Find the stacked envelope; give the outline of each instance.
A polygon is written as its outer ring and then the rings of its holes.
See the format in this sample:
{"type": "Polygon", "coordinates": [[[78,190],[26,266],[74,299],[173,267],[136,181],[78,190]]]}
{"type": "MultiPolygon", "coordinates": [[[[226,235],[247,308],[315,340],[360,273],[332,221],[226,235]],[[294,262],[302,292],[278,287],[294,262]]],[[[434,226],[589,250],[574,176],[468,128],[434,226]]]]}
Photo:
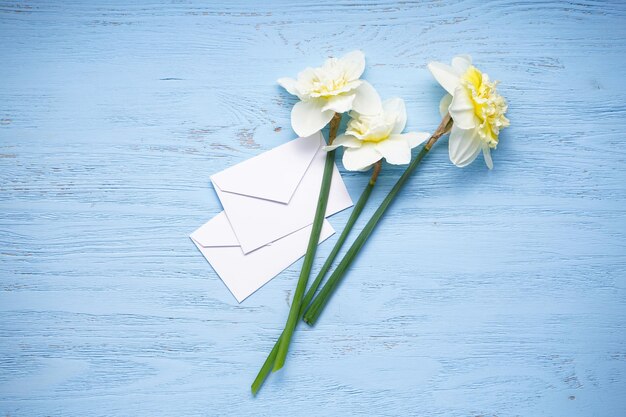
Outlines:
{"type": "MultiPolygon", "coordinates": [[[[321,148],[325,142],[320,132],[309,137],[296,139],[211,176],[211,181],[224,209],[216,216],[191,234],[192,240],[239,302],[243,300],[305,254],[315,212],[324,169],[325,153],[321,148]]],[[[326,213],[326,217],[352,206],[352,201],[335,165],[326,213]]],[[[335,231],[325,219],[319,242],[331,236],[335,231]]]]}

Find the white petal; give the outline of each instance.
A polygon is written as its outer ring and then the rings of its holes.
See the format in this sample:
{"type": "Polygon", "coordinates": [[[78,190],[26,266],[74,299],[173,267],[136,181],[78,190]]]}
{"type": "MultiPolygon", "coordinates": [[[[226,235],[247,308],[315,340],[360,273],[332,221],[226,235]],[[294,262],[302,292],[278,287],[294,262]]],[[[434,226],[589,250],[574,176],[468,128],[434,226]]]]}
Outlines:
{"type": "Polygon", "coordinates": [[[364,54],[360,50],[356,50],[351,52],[339,59],[344,66],[345,70],[345,74],[349,80],[355,80],[361,77],[364,71],[365,67],[365,58],[364,54]]]}
{"type": "Polygon", "coordinates": [[[475,129],[466,130],[460,129],[455,125],[453,125],[449,140],[449,153],[450,159],[457,167],[465,167],[475,160],[482,148],[481,140],[475,129]]]}
{"type": "Polygon", "coordinates": [[[301,137],[307,137],[320,130],[327,125],[334,115],[333,110],[322,111],[322,109],[325,104],[325,100],[315,99],[316,100],[300,101],[294,105],[291,114],[291,121],[293,130],[301,137]]]}
{"type": "Polygon", "coordinates": [[[473,129],[476,125],[476,118],[474,104],[466,88],[460,85],[455,90],[449,109],[449,112],[456,126],[462,129],[473,129]]]}
{"type": "Polygon", "coordinates": [[[297,88],[297,82],[295,79],[284,77],[286,78],[281,78],[277,80],[277,83],[287,90],[290,94],[295,95],[299,95],[299,92],[297,88]]]}
{"type": "Polygon", "coordinates": [[[460,81],[460,74],[450,66],[439,62],[429,62],[428,67],[433,76],[448,93],[453,94],[455,89],[458,85],[460,81]]]}
{"type": "Polygon", "coordinates": [[[411,159],[411,149],[407,139],[401,135],[392,135],[386,140],[376,143],[375,148],[385,158],[388,163],[396,165],[408,164],[411,159]]]}
{"type": "Polygon", "coordinates": [[[461,55],[454,57],[452,60],[452,68],[460,74],[464,74],[469,68],[472,64],[472,60],[470,55],[461,55]]]}
{"type": "Polygon", "coordinates": [[[322,111],[331,110],[338,113],[343,113],[348,111],[352,109],[353,102],[355,98],[356,94],[350,94],[346,95],[339,95],[329,98],[326,104],[322,109],[322,111]]]}
{"type": "MultiPolygon", "coordinates": [[[[430,138],[431,134],[426,132],[409,132],[396,136],[401,136],[406,140],[410,148],[413,148],[425,142],[430,138]]],[[[391,136],[395,136],[397,135],[393,135],[391,136]]]]}
{"type": "Polygon", "coordinates": [[[452,96],[449,94],[445,94],[440,101],[439,106],[439,110],[441,117],[445,116],[448,112],[448,110],[452,100],[452,96]]]}
{"type": "Polygon", "coordinates": [[[365,81],[362,81],[361,85],[353,91],[357,94],[356,95],[352,109],[361,114],[368,115],[374,115],[380,113],[382,110],[382,103],[379,95],[372,85],[365,81]]]}
{"type": "Polygon", "coordinates": [[[482,147],[483,155],[486,164],[489,169],[493,169],[493,163],[491,155],[489,146],[485,144],[483,144],[483,149],[482,147]]]}
{"type": "Polygon", "coordinates": [[[297,74],[297,81],[306,84],[310,84],[312,80],[316,79],[316,73],[315,68],[309,67],[306,68],[297,74]]]}
{"type": "Polygon", "coordinates": [[[346,148],[343,155],[343,164],[346,169],[352,171],[359,171],[367,168],[381,159],[382,155],[377,151],[372,143],[365,143],[359,148],[346,148]]]}
{"type": "Polygon", "coordinates": [[[405,103],[402,99],[398,98],[394,98],[383,101],[383,109],[386,114],[390,114],[395,116],[396,120],[393,128],[392,133],[400,133],[404,130],[406,123],[407,119],[405,103]]]}
{"type": "Polygon", "coordinates": [[[337,136],[331,145],[324,146],[323,148],[326,152],[337,148],[338,147],[343,146],[347,148],[358,148],[362,146],[363,142],[354,137],[354,136],[342,134],[342,135],[337,136]]]}

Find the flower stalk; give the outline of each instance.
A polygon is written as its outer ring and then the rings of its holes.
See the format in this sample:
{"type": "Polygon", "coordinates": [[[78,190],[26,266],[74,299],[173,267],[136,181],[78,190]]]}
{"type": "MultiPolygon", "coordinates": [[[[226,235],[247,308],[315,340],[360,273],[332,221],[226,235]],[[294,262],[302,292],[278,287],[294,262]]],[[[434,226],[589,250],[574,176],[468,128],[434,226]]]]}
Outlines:
{"type": "MultiPolygon", "coordinates": [[[[312,228],[307,249],[286,324],[277,351],[276,359],[274,362],[273,371],[279,371],[284,365],[293,333],[299,317],[302,300],[308,281],[311,271],[313,262],[317,248],[322,227],[325,216],[334,167],[334,156],[335,152],[327,152],[320,191],[312,228]]],[[[330,145],[336,137],[341,120],[341,114],[335,113],[330,123],[329,140],[330,145]]]]}
{"type": "MultiPolygon", "coordinates": [[[[370,196],[379,174],[382,164],[380,160],[374,167],[372,175],[359,199],[355,205],[345,227],[334,246],[325,262],[303,298],[297,321],[299,321],[331,267],[354,225],[359,217],[370,196]]],[[[257,394],[270,372],[273,366],[277,356],[278,350],[284,335],[284,331],[276,342],[257,375],[251,387],[253,395],[257,394]]]]}
{"type": "Polygon", "coordinates": [[[450,114],[446,114],[436,131],[431,136],[385,198],[347,252],[318,294],[311,303],[303,316],[303,320],[310,326],[314,325],[344,276],[347,270],[358,253],[361,249],[388,208],[408,179],[440,137],[450,132],[453,124],[450,114]]]}

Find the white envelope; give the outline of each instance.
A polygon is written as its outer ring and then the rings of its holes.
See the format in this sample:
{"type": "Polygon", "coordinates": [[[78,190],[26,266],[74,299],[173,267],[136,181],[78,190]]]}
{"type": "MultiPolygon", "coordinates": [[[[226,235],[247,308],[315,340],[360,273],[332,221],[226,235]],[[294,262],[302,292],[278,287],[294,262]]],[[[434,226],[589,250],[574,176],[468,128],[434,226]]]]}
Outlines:
{"type": "MultiPolygon", "coordinates": [[[[325,142],[320,132],[309,137],[296,139],[224,170],[210,177],[239,244],[245,254],[312,224],[315,212],[323,174],[326,152],[321,149],[325,142]]],[[[326,214],[328,216],[352,206],[352,201],[335,165],[326,214]]]]}
{"type": "MultiPolygon", "coordinates": [[[[224,282],[239,303],[305,254],[312,225],[300,229],[254,251],[244,254],[224,212],[223,211],[190,235],[191,239],[224,282]]],[[[320,236],[320,242],[331,236],[335,232],[329,222],[325,219],[320,236]]]]}

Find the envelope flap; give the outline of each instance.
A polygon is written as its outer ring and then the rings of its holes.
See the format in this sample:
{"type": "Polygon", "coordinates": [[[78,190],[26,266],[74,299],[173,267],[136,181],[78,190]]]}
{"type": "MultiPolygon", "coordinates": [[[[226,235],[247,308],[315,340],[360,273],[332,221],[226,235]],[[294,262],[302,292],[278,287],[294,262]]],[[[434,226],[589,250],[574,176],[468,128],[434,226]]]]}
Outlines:
{"type": "Polygon", "coordinates": [[[223,211],[192,233],[190,237],[200,245],[204,247],[227,247],[240,246],[240,245],[224,211],[223,211]]]}
{"type": "Polygon", "coordinates": [[[211,176],[211,180],[223,191],[275,201],[287,204],[293,195],[322,143],[322,137],[320,131],[312,136],[296,139],[233,166],[211,176]]]}

